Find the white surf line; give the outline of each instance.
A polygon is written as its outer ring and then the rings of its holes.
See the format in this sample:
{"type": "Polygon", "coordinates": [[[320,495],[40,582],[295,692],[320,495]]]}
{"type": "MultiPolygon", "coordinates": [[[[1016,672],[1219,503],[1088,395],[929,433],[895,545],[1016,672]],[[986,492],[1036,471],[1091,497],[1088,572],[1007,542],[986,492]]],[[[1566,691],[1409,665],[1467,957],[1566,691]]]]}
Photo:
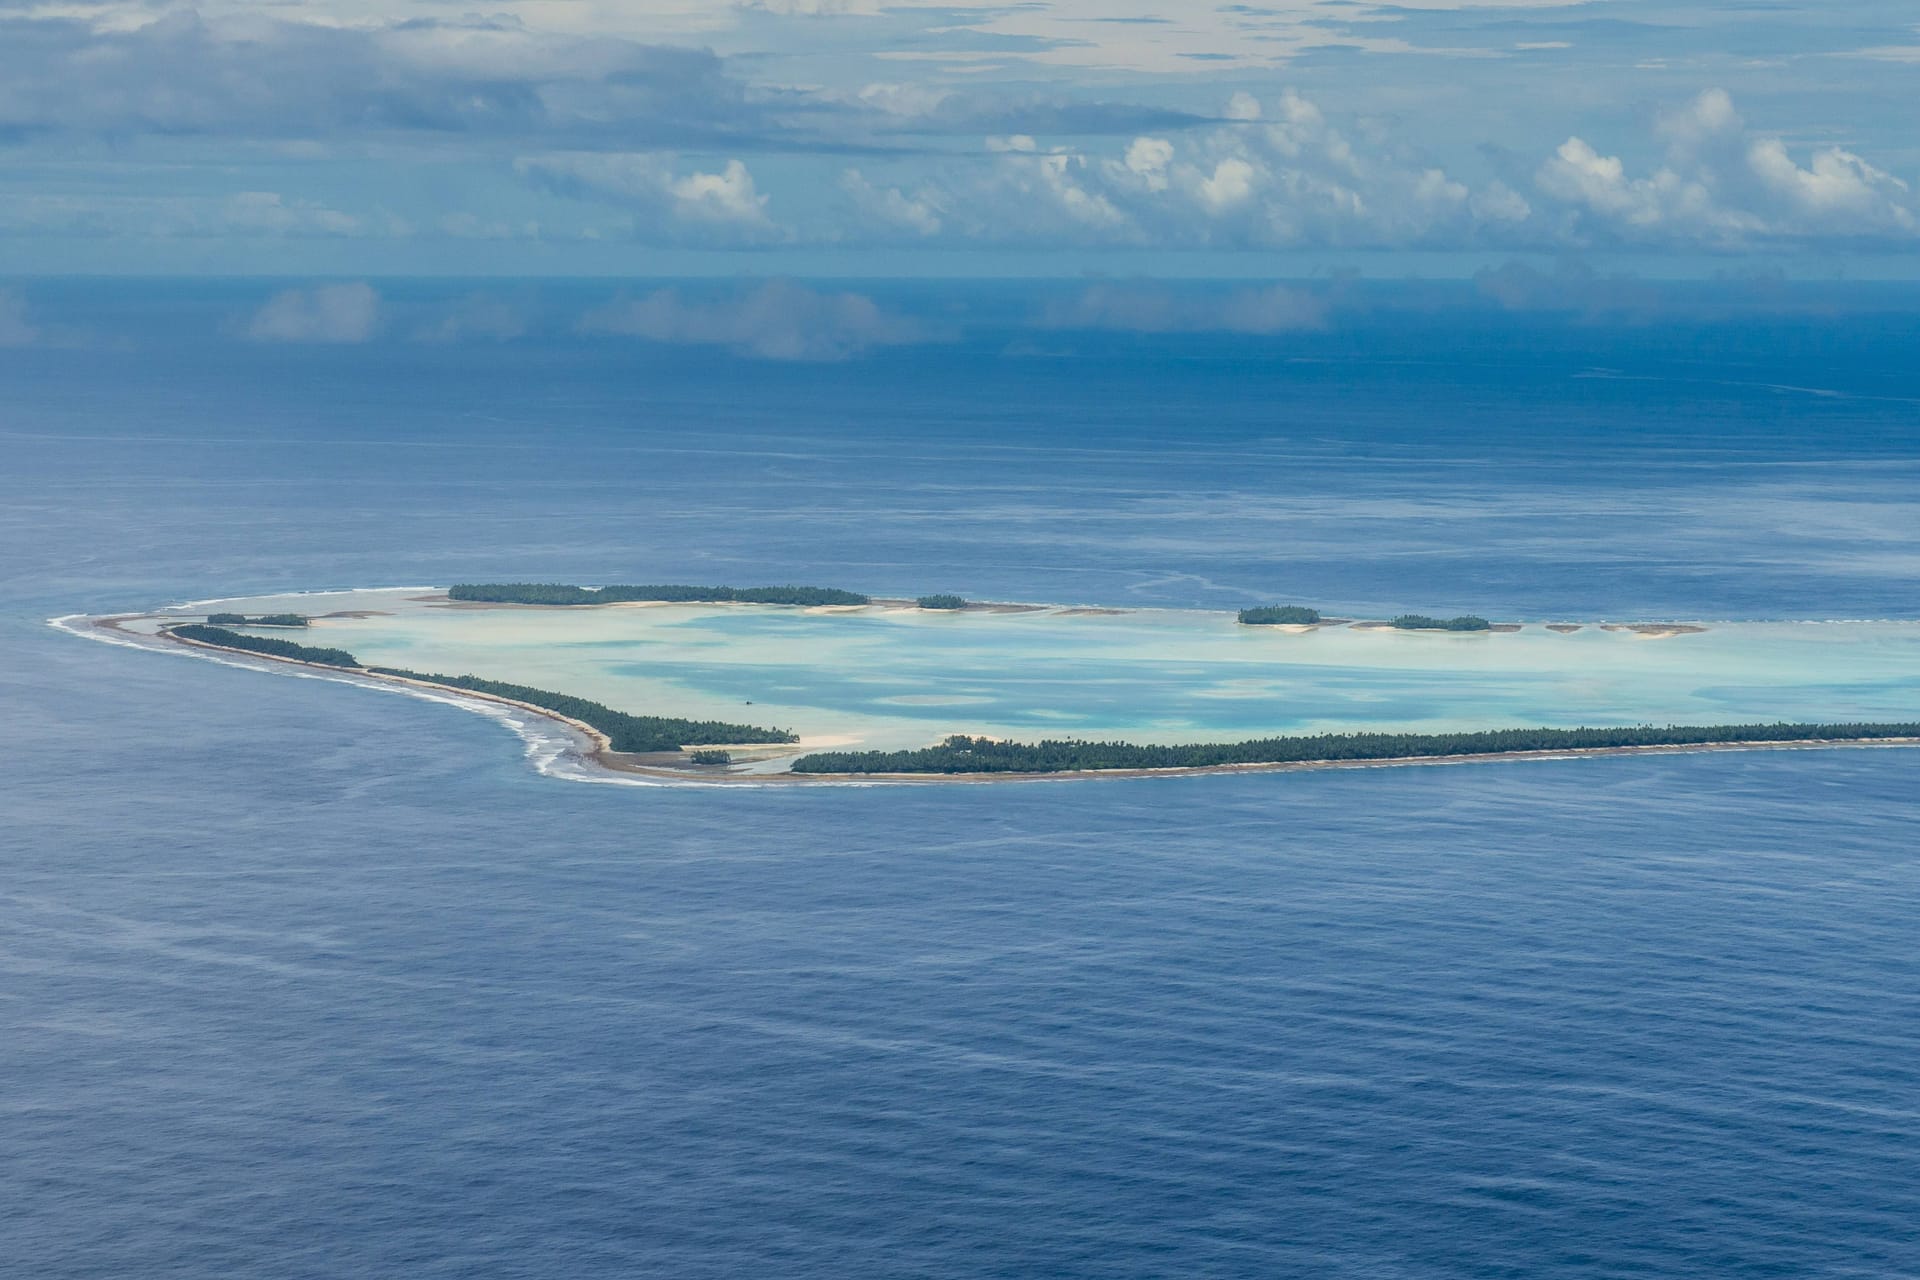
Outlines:
{"type": "Polygon", "coordinates": [[[255,660],[213,649],[94,626],[102,615],[72,614],[46,620],[49,625],[66,633],[113,646],[193,658],[228,667],[293,678],[310,679],[404,696],[468,711],[505,726],[523,741],[525,757],[539,774],[563,780],[643,787],[719,787],[733,784],[627,774],[592,765],[586,759],[593,746],[590,739],[557,719],[495,701],[343,672],[334,675],[302,663],[255,660]]]}
{"type": "MultiPolygon", "coordinates": [[[[461,709],[493,720],[516,734],[524,743],[524,755],[538,774],[564,781],[647,788],[767,791],[791,788],[792,782],[748,780],[718,781],[626,772],[591,763],[592,740],[560,719],[493,699],[346,672],[330,673],[305,663],[248,658],[241,654],[95,626],[99,619],[123,615],[70,614],[46,620],[49,625],[66,633],[108,645],[193,658],[228,667],[274,675],[315,680],[389,693],[461,709]]],[[[880,778],[852,775],[806,779],[804,787],[878,787],[938,782],[939,778],[880,778]]],[[[245,600],[260,597],[226,597],[245,600]]]]}
{"type": "Polygon", "coordinates": [[[448,589],[444,585],[414,586],[350,587],[258,592],[245,595],[236,595],[172,603],[161,607],[153,612],[173,612],[187,610],[200,610],[210,605],[268,599],[406,591],[443,591],[448,589]]]}

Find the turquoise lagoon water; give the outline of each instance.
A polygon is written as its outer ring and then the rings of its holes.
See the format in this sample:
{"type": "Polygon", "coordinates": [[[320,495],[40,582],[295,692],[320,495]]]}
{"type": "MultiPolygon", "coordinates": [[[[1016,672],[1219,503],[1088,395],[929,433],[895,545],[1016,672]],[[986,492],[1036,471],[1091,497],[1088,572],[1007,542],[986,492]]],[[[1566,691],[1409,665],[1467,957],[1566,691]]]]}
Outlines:
{"type": "Polygon", "coordinates": [[[1242,627],[1229,612],[1137,609],[1103,614],[1062,607],[952,614],[881,605],[849,611],[759,606],[657,606],[553,609],[452,607],[410,590],[242,600],[243,610],[365,611],[373,616],[320,619],[309,639],[349,649],[368,664],[487,676],[587,696],[627,711],[737,720],[794,729],[808,739],[891,749],[921,745],[953,731],[1017,737],[1079,736],[1172,742],[1342,730],[1912,719],[1920,716],[1920,624],[1908,622],[1712,623],[1703,631],[1653,637],[1592,622],[1567,635],[1533,623],[1511,633],[1441,634],[1330,626],[1308,631],[1242,627]]]}

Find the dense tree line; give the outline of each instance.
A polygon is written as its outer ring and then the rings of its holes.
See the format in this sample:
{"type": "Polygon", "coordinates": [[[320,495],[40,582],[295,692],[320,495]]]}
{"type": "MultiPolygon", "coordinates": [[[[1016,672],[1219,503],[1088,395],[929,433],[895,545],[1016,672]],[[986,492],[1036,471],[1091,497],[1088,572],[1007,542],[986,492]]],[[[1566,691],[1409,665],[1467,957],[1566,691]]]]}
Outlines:
{"type": "Polygon", "coordinates": [[[785,743],[799,740],[793,732],[742,724],[629,714],[583,698],[469,675],[426,674],[403,669],[378,667],[366,669],[372,674],[399,677],[524,702],[590,725],[607,736],[616,752],[670,752],[689,745],[727,743],[785,743]]]}
{"type": "Polygon", "coordinates": [[[1045,773],[1069,771],[1186,768],[1238,764],[1380,760],[1629,747],[1808,741],[1843,742],[1882,738],[1920,737],[1920,723],[1782,724],[1551,729],[1539,728],[1432,734],[1388,733],[1344,733],[1272,738],[1233,743],[1158,746],[1076,740],[1013,743],[955,734],[936,746],[914,750],[818,752],[801,757],[791,766],[794,772],[814,774],[917,773],[1045,773]]]}
{"type": "Polygon", "coordinates": [[[1489,631],[1492,624],[1485,618],[1473,615],[1464,615],[1443,619],[1419,614],[1403,614],[1391,620],[1391,624],[1395,629],[1412,630],[1436,630],[1462,632],[1489,631]]]}
{"type": "Polygon", "coordinates": [[[276,627],[305,627],[309,625],[308,616],[294,613],[285,613],[261,615],[251,619],[240,613],[218,612],[209,614],[206,620],[209,625],[246,625],[276,627]]]}
{"type": "Polygon", "coordinates": [[[370,674],[399,677],[524,702],[585,723],[606,734],[616,752],[669,752],[689,745],[724,743],[785,743],[799,740],[790,731],[733,723],[628,714],[586,699],[540,689],[467,675],[424,674],[403,669],[361,666],[354,655],[341,649],[310,646],[273,638],[248,636],[219,627],[197,624],[180,624],[167,629],[174,635],[215,646],[341,668],[364,669],[370,674]]]}
{"type": "Polygon", "coordinates": [[[352,654],[339,648],[311,646],[274,638],[247,636],[216,626],[197,624],[180,624],[169,628],[171,634],[210,645],[330,666],[352,668],[360,665],[352,654]]]}
{"type": "Polygon", "coordinates": [[[721,586],[662,585],[611,585],[593,589],[563,584],[497,583],[489,584],[457,584],[449,589],[449,598],[459,601],[545,605],[589,605],[633,602],[718,603],[752,603],[807,606],[830,605],[862,605],[870,603],[870,596],[838,589],[800,586],[772,586],[740,588],[721,586]]]}
{"type": "Polygon", "coordinates": [[[1322,614],[1316,609],[1294,605],[1280,605],[1251,608],[1238,611],[1238,622],[1247,625],[1312,625],[1322,621],[1322,614]]]}
{"type": "Polygon", "coordinates": [[[947,593],[938,593],[930,595],[918,597],[915,604],[920,608],[931,610],[961,610],[967,607],[969,601],[958,595],[947,593]]]}

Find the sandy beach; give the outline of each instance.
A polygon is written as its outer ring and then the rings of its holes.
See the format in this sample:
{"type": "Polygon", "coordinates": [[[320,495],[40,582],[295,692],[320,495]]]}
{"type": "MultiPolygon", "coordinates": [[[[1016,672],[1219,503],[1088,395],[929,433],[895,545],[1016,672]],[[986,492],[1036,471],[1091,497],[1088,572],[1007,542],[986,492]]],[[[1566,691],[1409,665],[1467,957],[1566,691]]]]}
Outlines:
{"type": "MultiPolygon", "coordinates": [[[[799,742],[716,744],[736,755],[734,767],[694,765],[677,760],[674,753],[625,754],[614,751],[608,737],[590,724],[520,700],[408,678],[224,648],[159,630],[151,633],[130,632],[128,624],[174,615],[122,614],[87,619],[85,625],[131,638],[219,655],[224,660],[303,669],[346,681],[413,690],[451,701],[504,706],[564,728],[575,740],[570,755],[581,764],[610,774],[667,782],[739,786],[796,786],[1064,781],[1427,766],[1713,752],[1920,747],[1920,737],[1827,740],[1757,741],[1492,752],[1361,760],[1265,762],[1165,768],[1086,770],[1042,772],[818,774],[740,771],[739,766],[765,763],[857,744],[859,738],[842,734],[803,735],[799,742]]],[[[1606,631],[1627,631],[1647,639],[1701,632],[1703,627],[1678,624],[1601,624],[1606,631]]],[[[334,617],[372,616],[371,611],[342,611],[334,617]]],[[[1556,624],[1557,632],[1573,624],[1556,624]]]]}

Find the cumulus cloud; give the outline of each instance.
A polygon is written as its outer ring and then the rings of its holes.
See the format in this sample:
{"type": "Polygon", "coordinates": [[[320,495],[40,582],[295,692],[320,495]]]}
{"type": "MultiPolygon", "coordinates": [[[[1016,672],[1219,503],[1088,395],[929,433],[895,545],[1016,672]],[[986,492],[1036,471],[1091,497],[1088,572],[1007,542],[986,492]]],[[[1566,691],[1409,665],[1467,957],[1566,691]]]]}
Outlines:
{"type": "Polygon", "coordinates": [[[1356,146],[1305,97],[1291,91],[1266,104],[1242,92],[1227,102],[1219,118],[1233,122],[1172,134],[1139,134],[1109,152],[1046,146],[1031,136],[987,138],[981,168],[953,170],[918,198],[941,208],[946,229],[972,239],[1004,242],[1240,248],[1426,246],[1471,244],[1485,225],[1512,226],[1532,213],[1525,199],[1497,180],[1475,188],[1391,142],[1370,149],[1356,146]]]}
{"type": "Polygon", "coordinates": [[[1105,330],[1142,333],[1211,332],[1265,335],[1321,328],[1326,318],[1326,301],[1312,294],[1280,285],[1224,291],[1198,288],[1175,289],[1142,285],[1091,285],[1073,298],[1049,305],[1043,313],[1042,324],[1051,328],[1105,330]]]}
{"type": "Polygon", "coordinates": [[[943,229],[941,198],[938,193],[923,189],[911,194],[899,187],[880,187],[871,182],[857,168],[843,172],[840,186],[866,224],[888,231],[905,233],[912,237],[933,237],[943,229]]]}
{"type": "Polygon", "coordinates": [[[31,321],[26,302],[21,296],[12,290],[0,289],[0,347],[18,347],[32,345],[42,338],[42,330],[31,321]]]}
{"type": "Polygon", "coordinates": [[[1645,177],[1630,177],[1619,157],[1602,155],[1578,136],[1565,141],[1539,171],[1536,184],[1543,193],[1567,206],[1565,225],[1574,238],[1596,234],[1632,239],[1666,239],[1703,238],[1712,243],[1731,244],[1764,229],[1761,220],[1742,210],[1720,206],[1710,185],[1700,175],[1689,176],[1666,166],[1645,177]]]}
{"type": "Polygon", "coordinates": [[[974,239],[1037,239],[1054,242],[1131,243],[1140,238],[1134,222],[1115,202],[1097,165],[1084,155],[1067,152],[1040,153],[1032,146],[1006,149],[985,176],[951,203],[966,215],[966,224],[974,239]]]}
{"type": "Polygon", "coordinates": [[[781,361],[835,361],[848,359],[879,347],[926,341],[927,335],[916,321],[886,311],[870,297],[853,293],[821,293],[789,281],[773,281],[738,296],[714,300],[688,299],[676,288],[663,289],[638,298],[620,298],[583,316],[580,326],[583,332],[631,336],[657,342],[723,346],[741,355],[781,361]]]}
{"type": "Polygon", "coordinates": [[[1817,228],[1831,227],[1872,234],[1881,231],[1911,233],[1917,227],[1908,184],[1879,169],[1853,153],[1837,147],[1817,149],[1804,169],[1792,160],[1783,141],[1777,138],[1753,139],[1747,151],[1747,167],[1766,190],[1779,197],[1788,208],[1817,228]]]}
{"type": "Polygon", "coordinates": [[[1258,120],[1263,114],[1263,108],[1257,97],[1244,91],[1237,91],[1231,97],[1223,113],[1226,118],[1241,121],[1249,121],[1258,120]]]}
{"type": "Polygon", "coordinates": [[[1531,190],[1455,172],[1381,131],[1343,129],[1303,95],[1290,91],[1264,102],[1236,93],[1213,126],[1171,134],[1147,133],[1105,147],[1057,146],[1030,135],[992,135],[973,164],[952,163],[932,178],[890,186],[863,175],[845,182],[869,220],[969,241],[1028,246],[1556,250],[1610,243],[1689,251],[1840,242],[1908,242],[1920,232],[1919,205],[1906,183],[1845,147],[1820,147],[1802,159],[1782,138],[1750,129],[1727,94],[1715,89],[1664,115],[1654,136],[1666,160],[1643,173],[1579,136],[1569,137],[1537,165],[1531,190]]]}
{"type": "Polygon", "coordinates": [[[377,292],[365,282],[357,282],[287,290],[273,296],[253,314],[244,331],[248,339],[258,342],[281,343],[352,344],[367,342],[377,331],[382,303],[377,292]]]}
{"type": "Polygon", "coordinates": [[[762,243],[784,237],[768,213],[768,197],[759,191],[753,176],[742,161],[729,158],[717,171],[678,172],[678,158],[672,154],[578,152],[526,157],[516,160],[516,170],[526,179],[557,193],[614,205],[634,214],[636,233],[663,233],[687,239],[762,243]]]}
{"type": "Polygon", "coordinates": [[[1252,195],[1259,172],[1249,160],[1237,156],[1229,156],[1218,161],[1210,174],[1199,176],[1194,188],[1204,205],[1215,210],[1221,210],[1244,202],[1252,195]]]}
{"type": "Polygon", "coordinates": [[[1149,191],[1163,191],[1168,184],[1168,168],[1175,155],[1175,147],[1168,139],[1142,136],[1134,139],[1127,148],[1121,161],[1129,171],[1137,176],[1149,191]]]}
{"type": "Polygon", "coordinates": [[[697,172],[668,181],[666,191],[673,198],[676,214],[693,220],[741,225],[768,226],[765,207],[768,199],[759,193],[743,162],[737,159],[729,159],[719,173],[697,172]]]}
{"type": "Polygon", "coordinates": [[[1537,187],[1562,205],[1561,227],[1567,240],[1580,243],[1619,242],[1731,249],[1782,241],[1910,239],[1920,229],[1909,185],[1841,146],[1815,148],[1804,166],[1796,161],[1783,138],[1750,130],[1725,91],[1713,88],[1663,118],[1657,133],[1668,142],[1664,162],[1644,175],[1634,176],[1620,157],[1604,154],[1580,136],[1569,137],[1538,170],[1537,187]]]}

